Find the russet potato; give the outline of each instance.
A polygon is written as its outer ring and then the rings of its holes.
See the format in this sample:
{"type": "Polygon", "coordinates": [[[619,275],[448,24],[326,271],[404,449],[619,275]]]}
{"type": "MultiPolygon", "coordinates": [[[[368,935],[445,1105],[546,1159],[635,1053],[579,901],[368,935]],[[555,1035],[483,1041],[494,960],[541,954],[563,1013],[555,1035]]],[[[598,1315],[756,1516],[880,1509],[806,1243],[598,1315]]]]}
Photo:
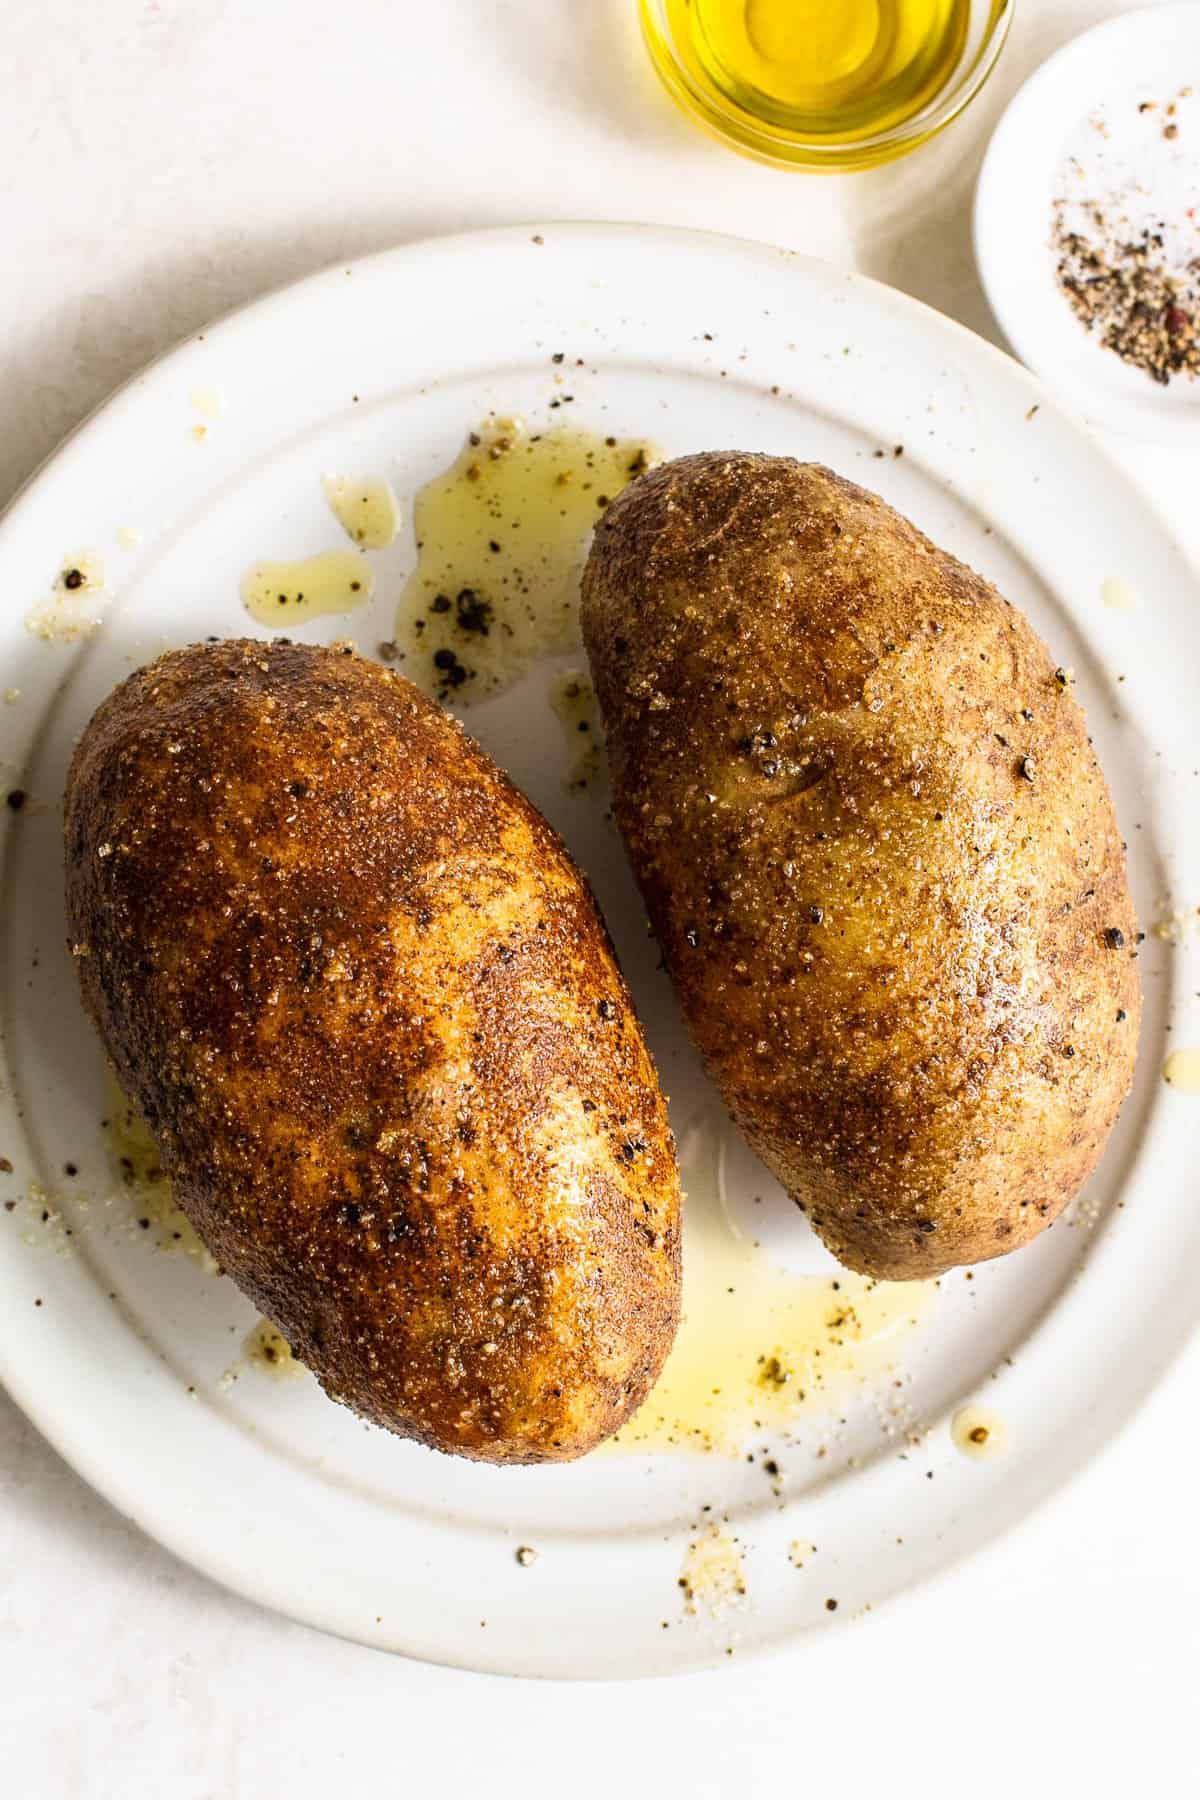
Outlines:
{"type": "Polygon", "coordinates": [[[214,1255],[334,1396],[377,1424],[436,1448],[499,1463],[578,1457],[620,1426],[648,1392],[673,1339],[679,1307],[679,1191],[664,1101],[627,991],[587,885],[547,823],[449,716],[397,674],[352,655],[280,642],[218,642],[171,653],[130,677],[99,707],[69,772],[65,823],[69,928],[84,998],[124,1087],[146,1114],[181,1205],[214,1255]]]}
{"type": "Polygon", "coordinates": [[[882,1278],[920,1277],[1017,1248],[1050,1224],[1094,1167],[1132,1078],[1140,1008],[1135,923],[1114,809],[1069,681],[1020,612],[877,497],[821,467],[764,455],[713,452],[663,464],[619,494],[599,525],[584,578],[583,626],[608,740],[616,816],[691,1032],[737,1123],[841,1261],[882,1278]]]}

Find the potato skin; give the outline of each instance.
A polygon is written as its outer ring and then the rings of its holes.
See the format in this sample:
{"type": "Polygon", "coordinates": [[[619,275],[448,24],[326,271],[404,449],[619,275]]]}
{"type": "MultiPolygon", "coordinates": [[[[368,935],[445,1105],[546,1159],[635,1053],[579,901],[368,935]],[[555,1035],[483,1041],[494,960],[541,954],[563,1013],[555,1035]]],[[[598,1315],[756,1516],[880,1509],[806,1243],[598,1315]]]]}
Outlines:
{"type": "Polygon", "coordinates": [[[458,725],[401,676],[352,655],[280,641],[207,643],[169,654],[127,679],[101,706],[85,732],[68,778],[65,820],[68,920],[85,999],[124,1086],[147,1114],[182,1206],[216,1257],[336,1399],[401,1436],[477,1459],[515,1464],[577,1457],[618,1428],[647,1394],[671,1345],[679,1309],[679,1199],[674,1147],[654,1069],[593,897],[558,837],[458,725]]]}
{"type": "Polygon", "coordinates": [[[1067,678],[1018,610],[874,495],[817,466],[765,455],[714,452],[663,464],[625,489],[602,518],[584,577],[584,632],[608,739],[616,815],[691,1032],[738,1125],[844,1264],[883,1278],[923,1277],[1017,1248],[1050,1223],[1093,1169],[1132,1078],[1140,1010],[1135,921],[1112,803],[1067,678]]]}

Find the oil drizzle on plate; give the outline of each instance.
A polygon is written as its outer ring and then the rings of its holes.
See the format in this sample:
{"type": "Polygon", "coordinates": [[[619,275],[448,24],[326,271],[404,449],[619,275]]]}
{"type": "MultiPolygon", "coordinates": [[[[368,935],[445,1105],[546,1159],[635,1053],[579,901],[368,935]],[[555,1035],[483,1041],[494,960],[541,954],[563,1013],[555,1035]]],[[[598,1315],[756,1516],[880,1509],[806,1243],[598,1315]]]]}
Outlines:
{"type": "Polygon", "coordinates": [[[389,547],[396,537],[400,522],[400,509],[390,485],[382,479],[355,479],[331,475],[325,477],[322,485],[328,504],[349,538],[364,549],[381,549],[389,547]]]}
{"type": "Polygon", "coordinates": [[[428,692],[466,704],[487,698],[512,684],[541,654],[578,648],[578,581],[592,528],[611,498],[656,458],[647,444],[565,427],[531,434],[519,419],[493,418],[474,432],[452,465],[417,492],[412,513],[419,558],[399,604],[390,656],[403,661],[406,673],[428,692]]]}
{"type": "Polygon", "coordinates": [[[255,620],[273,629],[286,629],[323,615],[348,613],[369,600],[373,590],[373,574],[361,552],[349,550],[326,552],[295,562],[261,562],[254,564],[243,579],[241,590],[244,606],[255,620]]]}
{"type": "Polygon", "coordinates": [[[951,1437],[957,1449],[971,1460],[989,1460],[1003,1455],[1008,1446],[1008,1431],[1004,1420],[990,1409],[969,1405],[958,1410],[951,1419],[951,1437]]]}
{"type": "Polygon", "coordinates": [[[563,727],[566,754],[564,784],[570,791],[581,792],[597,787],[606,773],[607,765],[598,704],[590,677],[580,670],[573,669],[553,678],[550,689],[550,705],[563,727]]]}
{"type": "Polygon", "coordinates": [[[128,1199],[135,1229],[149,1234],[159,1249],[169,1253],[183,1253],[193,1259],[207,1274],[219,1273],[218,1265],[188,1220],[174,1202],[171,1180],[163,1169],[158,1147],[149,1126],[137,1106],[126,1097],[110,1069],[106,1074],[106,1108],[104,1121],[107,1151],[115,1180],[128,1199]]]}
{"type": "Polygon", "coordinates": [[[1163,1079],[1168,1085],[1188,1095],[1200,1095],[1200,1048],[1175,1050],[1167,1057],[1163,1070],[1163,1079]]]}
{"type": "Polygon", "coordinates": [[[102,562],[93,552],[81,552],[64,558],[49,598],[33,608],[25,617],[26,628],[45,642],[67,644],[92,634],[98,627],[103,606],[110,597],[102,562]]]}
{"type": "Polygon", "coordinates": [[[304,1367],[295,1357],[286,1339],[268,1320],[262,1319],[246,1336],[243,1347],[247,1363],[277,1381],[290,1380],[304,1373],[304,1367]]]}
{"type": "Polygon", "coordinates": [[[637,1414],[612,1440],[617,1448],[691,1449],[737,1455],[757,1432],[791,1425],[801,1413],[827,1413],[852,1391],[893,1371],[905,1341],[935,1303],[936,1287],[930,1282],[882,1283],[844,1271],[828,1277],[789,1272],[734,1229],[722,1210],[716,1181],[717,1151],[714,1132],[702,1127],[681,1139],[681,1156],[686,1194],[682,1318],[678,1336],[659,1381],[637,1414]]]}

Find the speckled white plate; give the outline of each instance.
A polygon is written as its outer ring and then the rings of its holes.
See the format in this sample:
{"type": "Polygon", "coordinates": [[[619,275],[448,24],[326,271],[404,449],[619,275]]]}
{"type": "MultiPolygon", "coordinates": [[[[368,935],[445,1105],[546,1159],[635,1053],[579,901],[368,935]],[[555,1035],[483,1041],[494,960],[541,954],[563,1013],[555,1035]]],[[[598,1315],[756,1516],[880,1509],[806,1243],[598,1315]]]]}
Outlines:
{"type": "MultiPolygon", "coordinates": [[[[946,1281],[897,1370],[772,1447],[781,1473],[718,1455],[605,1453],[570,1467],[504,1471],[449,1460],[373,1431],[324,1400],[308,1377],[278,1384],[250,1369],[223,1381],[254,1316],[233,1286],[155,1248],[115,1201],[98,1124],[105,1105],[100,1051],[78,1002],[61,909],[59,796],[73,740],[103,693],[165,644],[245,630],[237,580],[259,556],[304,554],[340,541],[319,486],[327,469],[388,474],[405,504],[487,407],[548,419],[553,351],[570,357],[575,422],[657,440],[669,453],[731,445],[815,456],[878,489],[1025,607],[1077,680],[1128,834],[1137,900],[1144,920],[1200,902],[1194,698],[1200,627],[1196,582],[1162,525],[1096,447],[1058,414],[1020,367],[930,311],[873,283],[759,245],[637,227],[516,229],[414,246],[303,282],[191,340],[124,389],[40,472],[0,526],[2,684],[20,695],[0,708],[0,775],[29,798],[3,814],[3,1072],[0,1193],[19,1202],[0,1214],[0,1374],[50,1439],[116,1506],[188,1560],[261,1602],[366,1643],[493,1671],[580,1676],[649,1674],[781,1644],[858,1614],[977,1548],[1062,1480],[1129,1414],[1192,1323],[1200,1242],[1194,1187],[1200,1103],[1161,1083],[1166,1046],[1200,1041],[1191,952],[1150,938],[1144,947],[1147,1007],[1138,1085],[1084,1203],[1027,1251],[946,1281]],[[23,625],[68,559],[99,556],[109,580],[96,633],[72,645],[39,641],[23,625]],[[678,1581],[689,1546],[713,1517],[740,1543],[747,1593],[726,1611],[687,1614],[678,1581]],[[1008,1455],[972,1463],[951,1444],[949,1415],[977,1395],[1007,1423],[1008,1455]],[[195,412],[194,397],[216,387],[227,401],[218,419],[195,412]],[[797,1538],[818,1548],[794,1568],[788,1548],[797,1538]]],[[[733,1141],[688,1048],[600,798],[563,791],[561,730],[546,704],[544,670],[470,714],[470,725],[561,828],[594,880],[651,1033],[682,1139],[703,1145],[693,1184],[721,1169],[733,1212],[760,1193],[759,1231],[775,1255],[810,1260],[803,1224],[733,1141]]],[[[412,554],[408,533],[378,558],[372,610],[305,636],[353,634],[366,649],[390,634],[392,602],[412,554]]]]}
{"type": "Polygon", "coordinates": [[[1102,347],[1099,334],[1085,330],[1058,286],[1051,240],[1055,203],[1064,202],[1063,223],[1103,246],[1114,240],[1139,241],[1144,230],[1165,231],[1167,261],[1178,273],[1200,254],[1200,7],[1192,0],[1175,0],[1120,15],[1077,37],[1042,64],[1013,98],[992,136],[975,193],[974,234],[977,265],[992,309],[1016,353],[1087,420],[1138,437],[1200,450],[1200,379],[1174,378],[1164,387],[1102,347]],[[1096,229],[1092,218],[1097,209],[1108,223],[1096,229]]]}

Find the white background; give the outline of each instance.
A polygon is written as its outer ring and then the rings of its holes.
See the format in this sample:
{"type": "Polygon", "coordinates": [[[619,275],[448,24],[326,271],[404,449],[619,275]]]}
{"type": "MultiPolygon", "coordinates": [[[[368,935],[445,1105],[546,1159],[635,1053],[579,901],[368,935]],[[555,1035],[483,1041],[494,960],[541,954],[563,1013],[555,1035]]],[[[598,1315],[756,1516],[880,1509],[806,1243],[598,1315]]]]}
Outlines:
{"type": "MultiPolygon", "coordinates": [[[[774,1661],[664,1682],[601,1686],[507,1682],[435,1670],[323,1638],[226,1595],[146,1540],[85,1488],[0,1393],[0,1794],[7,1800],[213,1800],[350,1795],[628,1795],[954,1794],[1149,1793],[1159,1781],[1196,1792],[1196,1661],[1200,1646],[1200,1559],[1196,1556],[1198,1344],[1116,1445],[1049,1508],[936,1586],[774,1661]]],[[[219,312],[323,264],[423,235],[518,219],[623,218],[701,226],[761,237],[866,269],[994,336],[971,262],[968,202],[984,141],[1004,99],[1051,48],[1120,7],[1088,0],[1025,0],[993,85],[943,140],[892,167],[848,179],[775,173],[721,150],[688,125],[655,86],[636,35],[633,0],[2,0],[0,29],[0,503],[82,415],[145,360],[219,312]]],[[[1123,458],[1200,551],[1199,455],[1124,449],[1123,458]]]]}

